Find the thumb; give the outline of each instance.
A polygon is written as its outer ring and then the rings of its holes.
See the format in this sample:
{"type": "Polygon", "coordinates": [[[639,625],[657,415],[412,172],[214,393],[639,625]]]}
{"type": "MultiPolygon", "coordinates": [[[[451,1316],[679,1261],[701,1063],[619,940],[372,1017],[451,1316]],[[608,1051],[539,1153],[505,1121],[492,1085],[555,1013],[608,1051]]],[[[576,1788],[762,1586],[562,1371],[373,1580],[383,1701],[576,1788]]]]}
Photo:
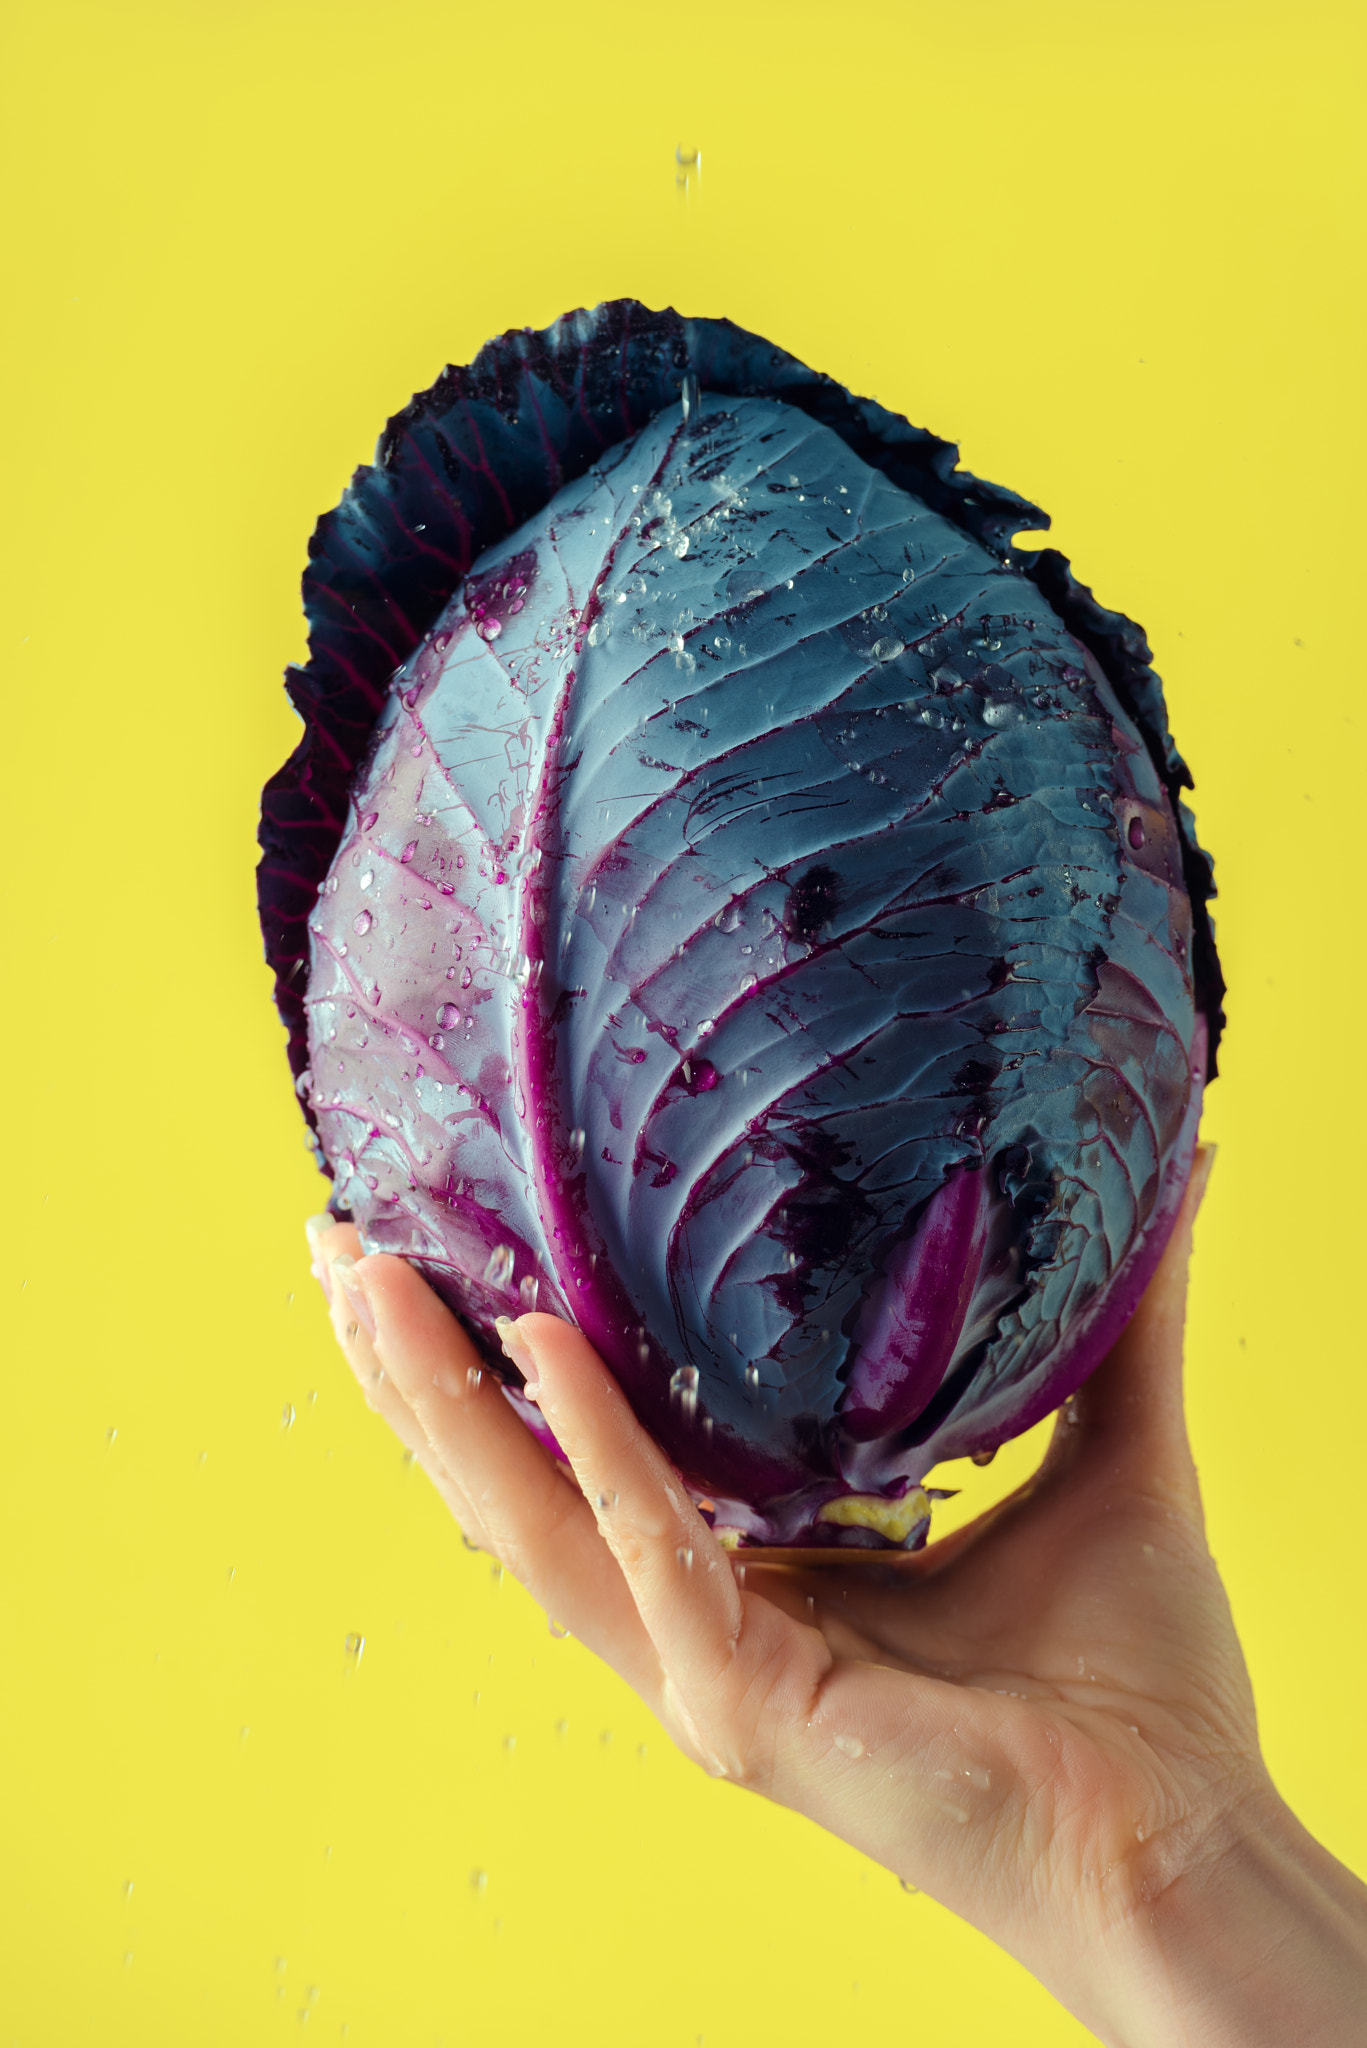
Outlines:
{"type": "Polygon", "coordinates": [[[1195,1482],[1183,1405],[1183,1346],[1188,1276],[1194,1225],[1214,1164],[1215,1146],[1198,1146],[1186,1193],[1170,1238],[1152,1278],[1131,1319],[1101,1365],[1079,1391],[1073,1405],[1080,1431],[1069,1431],[1085,1459],[1104,1458],[1114,1475],[1117,1463],[1148,1475],[1188,1473],[1195,1482]]]}

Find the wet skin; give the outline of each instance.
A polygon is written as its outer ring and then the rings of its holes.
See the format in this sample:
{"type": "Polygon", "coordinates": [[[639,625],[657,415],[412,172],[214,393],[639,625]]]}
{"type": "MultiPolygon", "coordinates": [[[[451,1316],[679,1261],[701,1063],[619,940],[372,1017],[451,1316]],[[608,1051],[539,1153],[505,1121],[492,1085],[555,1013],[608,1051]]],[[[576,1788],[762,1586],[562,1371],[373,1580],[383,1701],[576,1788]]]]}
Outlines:
{"type": "Polygon", "coordinates": [[[400,1258],[362,1258],[350,1225],[310,1230],[341,1347],[367,1398],[426,1469],[470,1541],[494,1553],[553,1617],[620,1672],[700,1766],[804,1813],[973,1923],[1017,1957],[1102,2040],[1126,2048],[1254,2048],[1287,2041],[1344,2048],[1358,2041],[1367,1962],[1367,1890],[1304,1831],[1276,1792],[1261,1757],[1249,1678],[1207,1538],[1182,1406],[1182,1337],[1191,1231],[1210,1163],[1202,1153],[1176,1232],[1138,1311],[1107,1359],[1060,1416],[1046,1461],[1022,1489],[967,1528],[903,1562],[792,1566],[725,1551],[581,1334],[553,1317],[531,1313],[508,1327],[506,1342],[571,1464],[566,1470],[522,1426],[449,1311],[400,1258]]]}

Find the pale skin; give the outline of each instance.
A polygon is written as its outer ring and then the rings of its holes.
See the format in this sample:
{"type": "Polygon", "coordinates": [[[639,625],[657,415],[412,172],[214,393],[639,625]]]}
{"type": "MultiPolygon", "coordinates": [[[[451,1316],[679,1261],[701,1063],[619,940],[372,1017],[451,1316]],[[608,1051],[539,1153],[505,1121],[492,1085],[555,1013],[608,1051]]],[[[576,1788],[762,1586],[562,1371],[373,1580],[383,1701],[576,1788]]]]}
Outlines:
{"type": "Polygon", "coordinates": [[[681,1749],[704,1768],[801,1812],[967,1919],[1019,1959],[1104,2043],[1132,2048],[1360,2048],[1367,2039],[1367,1889],[1306,1832],[1276,1792],[1260,1755],[1251,1687],[1223,1587],[1209,1550],[1182,1405],[1182,1339],[1191,1230],[1211,1161],[1201,1153],[1177,1231],[1139,1310],[1109,1357],[1060,1416],[1045,1464],[1026,1486],[958,1534],[888,1568],[867,1561],[803,1567],[748,1561],[723,1549],[581,1333],[547,1314],[521,1316],[507,1342],[573,1470],[568,1473],[523,1427],[449,1311],[402,1259],[360,1253],[350,1225],[310,1230],[339,1342],[367,1398],[422,1464],[471,1542],[493,1553],[543,1607],[636,1689],[681,1749]]]}

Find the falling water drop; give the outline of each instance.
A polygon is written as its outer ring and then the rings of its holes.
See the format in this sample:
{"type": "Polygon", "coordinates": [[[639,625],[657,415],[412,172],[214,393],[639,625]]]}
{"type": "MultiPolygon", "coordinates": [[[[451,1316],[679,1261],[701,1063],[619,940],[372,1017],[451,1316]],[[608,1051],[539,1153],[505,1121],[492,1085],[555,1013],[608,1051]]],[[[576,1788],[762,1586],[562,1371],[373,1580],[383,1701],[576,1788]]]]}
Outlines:
{"type": "Polygon", "coordinates": [[[515,1262],[515,1256],[512,1248],[506,1245],[498,1245],[492,1252],[484,1270],[483,1278],[488,1285],[503,1288],[512,1278],[515,1262]]]}

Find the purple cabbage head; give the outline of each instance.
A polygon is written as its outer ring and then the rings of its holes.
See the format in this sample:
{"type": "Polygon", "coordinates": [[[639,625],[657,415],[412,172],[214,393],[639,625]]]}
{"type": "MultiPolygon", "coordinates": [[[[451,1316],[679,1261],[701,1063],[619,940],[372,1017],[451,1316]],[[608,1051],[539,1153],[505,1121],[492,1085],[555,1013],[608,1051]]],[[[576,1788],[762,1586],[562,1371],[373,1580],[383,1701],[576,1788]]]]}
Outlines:
{"type": "Polygon", "coordinates": [[[1206,862],[1178,794],[1185,775],[1139,629],[1095,604],[1054,552],[1013,553],[1013,531],[1047,523],[1035,509],[956,470],[955,451],[724,322],[685,321],[625,302],[502,339],[412,403],[316,535],[306,589],[313,660],[290,681],[307,733],[265,796],[260,900],[301,1095],[336,1194],[368,1248],[408,1255],[459,1314],[529,1426],[542,1427],[493,1337],[494,1317],[538,1305],[581,1325],[717,1523],[745,1542],[877,1548],[925,1541],[930,1467],[950,1456],[987,1453],[1067,1398],[1123,1327],[1162,1249],[1184,1190],[1221,1014],[1206,862]]]}

